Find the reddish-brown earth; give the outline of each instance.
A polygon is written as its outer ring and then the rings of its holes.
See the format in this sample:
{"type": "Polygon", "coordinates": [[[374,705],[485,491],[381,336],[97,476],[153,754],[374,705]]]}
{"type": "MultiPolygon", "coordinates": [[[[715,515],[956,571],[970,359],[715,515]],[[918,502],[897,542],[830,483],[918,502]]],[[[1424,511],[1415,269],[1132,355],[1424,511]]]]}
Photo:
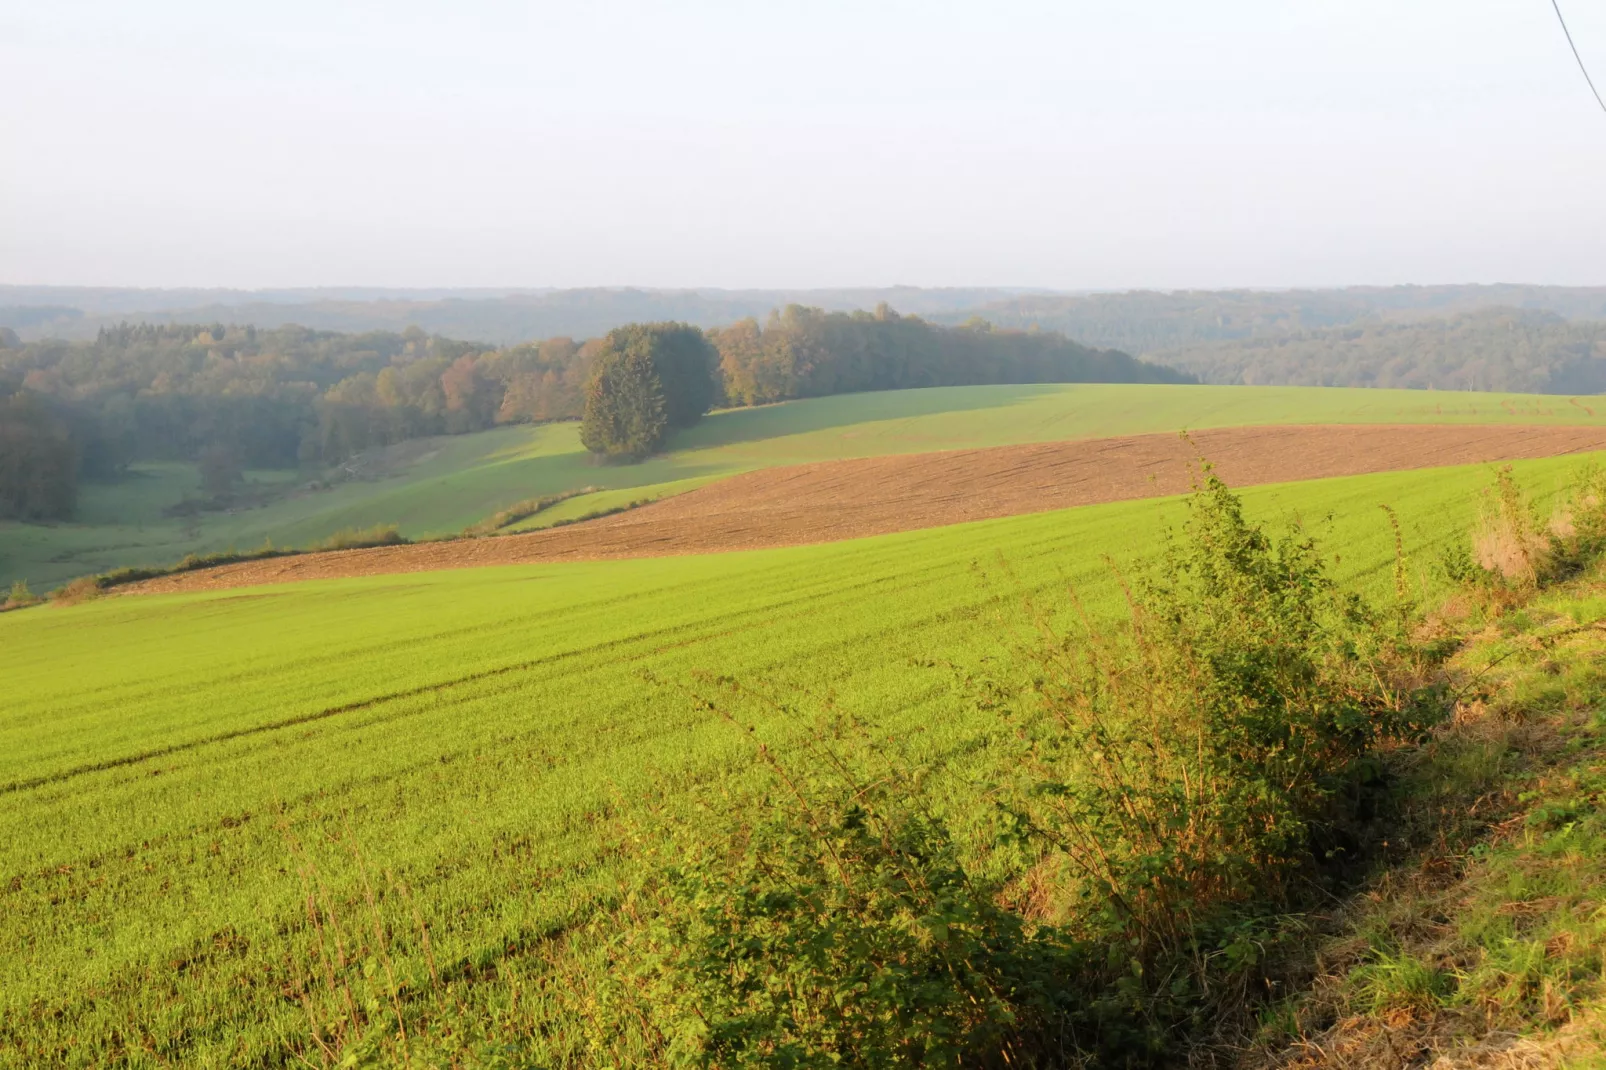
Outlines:
{"type": "Polygon", "coordinates": [[[746,473],[639,509],[566,527],[509,536],[305,555],[234,564],[152,580],[128,588],[145,592],[199,590],[316,579],[508,564],[706,553],[817,543],[1075,506],[1181,493],[1190,487],[1190,461],[1207,456],[1225,481],[1236,486],[1459,464],[1539,457],[1606,449],[1606,428],[1445,425],[1333,425],[1235,428],[1197,431],[1186,441],[1176,435],[1160,434],[825,462],[746,473]]]}

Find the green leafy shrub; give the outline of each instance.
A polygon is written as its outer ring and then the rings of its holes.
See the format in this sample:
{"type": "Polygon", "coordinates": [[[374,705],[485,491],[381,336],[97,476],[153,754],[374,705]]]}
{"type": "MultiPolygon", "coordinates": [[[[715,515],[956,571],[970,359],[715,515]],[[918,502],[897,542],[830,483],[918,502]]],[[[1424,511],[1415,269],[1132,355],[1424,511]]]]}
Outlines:
{"type": "Polygon", "coordinates": [[[1077,1011],[1071,1001],[1085,952],[1051,926],[1037,925],[999,903],[1003,887],[968,874],[943,823],[911,805],[901,781],[861,784],[843,762],[810,778],[773,766],[780,789],[756,809],[762,819],[725,835],[697,835],[661,882],[642,975],[669,1060],[719,1067],[935,1067],[1014,1065],[1060,1042],[1077,1011]]]}
{"type": "Polygon", "coordinates": [[[1417,736],[1444,712],[1444,693],[1407,641],[1405,616],[1381,613],[1335,588],[1313,541],[1294,527],[1276,541],[1244,518],[1238,498],[1206,468],[1179,538],[1169,539],[1156,575],[1130,592],[1130,628],[1104,635],[1087,625],[1065,639],[1053,634],[1038,652],[1034,699],[1018,725],[1027,741],[1028,794],[1017,814],[1025,829],[1054,846],[1061,869],[1067,921],[1084,939],[1129,940],[1139,969],[1184,961],[1235,911],[1285,902],[1292,880],[1343,859],[1355,842],[1347,825],[1364,814],[1364,785],[1378,776],[1373,752],[1388,741],[1417,736]]]}

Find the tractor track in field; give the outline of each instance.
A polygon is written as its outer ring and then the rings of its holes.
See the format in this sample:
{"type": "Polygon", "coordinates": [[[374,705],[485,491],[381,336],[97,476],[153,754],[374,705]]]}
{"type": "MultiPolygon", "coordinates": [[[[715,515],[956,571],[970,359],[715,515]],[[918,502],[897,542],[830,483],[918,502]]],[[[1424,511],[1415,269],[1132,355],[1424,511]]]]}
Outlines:
{"type": "Polygon", "coordinates": [[[1284,425],[1201,430],[1190,435],[1152,434],[821,462],[747,472],[637,509],[570,526],[515,535],[301,555],[232,564],[144,581],[123,590],[150,593],[208,590],[307,580],[513,564],[698,554],[820,543],[1099,503],[1172,495],[1189,490],[1195,458],[1206,456],[1226,483],[1240,486],[1606,450],[1606,428],[1493,425],[1284,425]]]}

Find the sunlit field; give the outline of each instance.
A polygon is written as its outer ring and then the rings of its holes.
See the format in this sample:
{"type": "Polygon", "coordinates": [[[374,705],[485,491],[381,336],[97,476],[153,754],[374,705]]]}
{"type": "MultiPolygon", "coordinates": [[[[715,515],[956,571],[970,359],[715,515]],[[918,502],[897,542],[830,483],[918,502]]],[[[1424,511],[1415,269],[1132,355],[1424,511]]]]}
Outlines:
{"type": "MultiPolygon", "coordinates": [[[[483,1042],[512,1044],[538,1065],[588,1050],[586,980],[607,969],[606,932],[586,925],[606,915],[636,862],[633,836],[692,808],[739,800],[754,780],[751,741],[698,702],[711,674],[731,676],[777,700],[743,703],[737,714],[782,749],[829,703],[870,720],[915,763],[932,766],[931,797],[965,827],[966,784],[988,766],[987,722],[954,673],[1007,662],[1027,591],[1066,614],[1070,587],[1095,617],[1120,610],[1106,555],[1130,573],[1179,511],[1175,500],[1115,504],[806,548],[699,557],[489,569],[289,585],[208,595],[111,597],[72,607],[44,606],[0,616],[0,651],[11,682],[0,717],[0,945],[0,1064],[290,1065],[309,1053],[315,1024],[382,994],[420,1031],[447,1019],[484,1022],[483,1042]],[[319,976],[317,942],[344,940],[339,974],[319,976]],[[309,894],[333,913],[308,915],[309,894]]],[[[1378,595],[1389,588],[1394,539],[1379,504],[1398,509],[1417,587],[1438,590],[1437,549],[1465,533],[1489,465],[1254,488],[1244,498],[1260,518],[1297,517],[1338,556],[1342,581],[1378,595]]],[[[1018,405],[1045,437],[1080,389],[1030,389],[1018,405]]],[[[1579,460],[1518,462],[1520,479],[1542,496],[1562,484],[1579,460]]],[[[866,417],[882,452],[909,433],[866,417]]],[[[813,430],[816,450],[851,450],[839,431],[813,430]]],[[[1386,396],[1363,419],[1407,418],[1386,396]]],[[[731,443],[675,455],[741,454],[731,443]]]]}

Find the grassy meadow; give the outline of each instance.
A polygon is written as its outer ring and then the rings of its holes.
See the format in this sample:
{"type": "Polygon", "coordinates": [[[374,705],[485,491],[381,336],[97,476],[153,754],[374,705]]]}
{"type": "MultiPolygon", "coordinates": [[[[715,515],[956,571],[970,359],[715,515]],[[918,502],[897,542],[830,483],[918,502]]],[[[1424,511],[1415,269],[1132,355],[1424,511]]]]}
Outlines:
{"type": "MultiPolygon", "coordinates": [[[[699,703],[701,672],[731,676],[776,696],[737,711],[783,751],[828,701],[873,721],[914,764],[930,765],[929,795],[961,830],[994,724],[955,683],[954,672],[1008,664],[1024,592],[1039,592],[1068,614],[1067,585],[1094,616],[1118,613],[1122,599],[1103,557],[1130,568],[1180,512],[1173,500],[1114,504],[812,547],[714,556],[502,568],[333,581],[193,595],[111,598],[0,615],[0,644],[10,683],[0,718],[0,1065],[281,1066],[317,1059],[309,1037],[354,1005],[382,1030],[381,1003],[439,1041],[442,1021],[481,1023],[449,1040],[490,1060],[500,1044],[510,1065],[630,1065],[631,1036],[597,1033],[610,934],[606,919],[637,862],[636,837],[691,811],[740,800],[758,777],[750,739],[699,703]],[[339,971],[321,974],[319,945],[339,944],[339,971]]],[[[640,476],[647,485],[766,463],[1230,423],[1460,419],[1573,422],[1565,401],[1387,392],[1023,387],[856,396],[715,416],[640,476]]],[[[1489,465],[1252,488],[1243,498],[1259,518],[1298,515],[1331,553],[1343,582],[1376,594],[1390,587],[1394,538],[1378,505],[1398,510],[1416,584],[1428,595],[1443,586],[1431,565],[1439,548],[1467,532],[1489,465]]],[[[499,442],[477,465],[370,485],[336,525],[357,524],[369,507],[405,524],[478,519],[502,487],[518,498],[597,471],[572,460],[568,427],[505,430],[442,446],[466,451],[499,442]]],[[[1580,461],[1517,462],[1517,477],[1542,497],[1563,484],[1580,461]]]]}
{"type": "Polygon", "coordinates": [[[193,465],[138,465],[120,483],[83,485],[78,516],[72,523],[42,525],[0,522],[0,586],[23,578],[39,592],[81,575],[127,565],[167,565],[188,554],[257,547],[266,539],[279,546],[307,546],[341,530],[393,524],[413,539],[458,532],[515,502],[589,486],[603,488],[595,500],[575,499],[525,525],[538,526],[689,489],[703,482],[756,468],[813,461],[1197,428],[1280,423],[1446,423],[1592,424],[1606,421],[1606,406],[1557,396],[1352,389],[1077,384],[946,388],[846,395],[715,413],[676,439],[670,452],[637,465],[598,468],[579,444],[577,424],[521,426],[462,436],[410,442],[395,450],[385,478],[348,480],[316,491],[304,487],[318,473],[252,472],[247,477],[273,500],[260,507],[174,518],[163,511],[200,492],[193,465]]]}

